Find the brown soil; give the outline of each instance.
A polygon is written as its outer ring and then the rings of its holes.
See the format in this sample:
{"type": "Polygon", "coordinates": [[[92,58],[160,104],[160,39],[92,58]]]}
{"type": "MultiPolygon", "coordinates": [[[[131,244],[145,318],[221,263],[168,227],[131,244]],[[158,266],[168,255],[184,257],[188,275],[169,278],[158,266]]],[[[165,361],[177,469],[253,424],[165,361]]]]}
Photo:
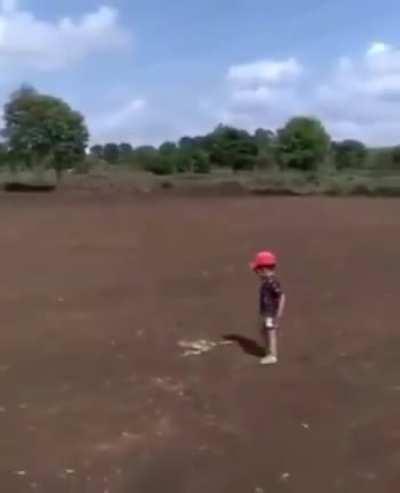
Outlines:
{"type": "Polygon", "coordinates": [[[400,366],[399,301],[400,202],[395,200],[228,197],[188,198],[167,194],[136,196],[67,191],[48,195],[0,195],[1,232],[0,343],[0,480],[3,493],[41,492],[46,493],[289,493],[397,493],[400,489],[400,366]],[[281,336],[281,362],[276,368],[260,368],[256,306],[257,283],[246,264],[255,251],[265,246],[277,251],[282,259],[280,274],[290,300],[281,336]],[[203,339],[220,340],[233,335],[238,344],[221,346],[198,356],[183,357],[178,341],[203,339]]]}

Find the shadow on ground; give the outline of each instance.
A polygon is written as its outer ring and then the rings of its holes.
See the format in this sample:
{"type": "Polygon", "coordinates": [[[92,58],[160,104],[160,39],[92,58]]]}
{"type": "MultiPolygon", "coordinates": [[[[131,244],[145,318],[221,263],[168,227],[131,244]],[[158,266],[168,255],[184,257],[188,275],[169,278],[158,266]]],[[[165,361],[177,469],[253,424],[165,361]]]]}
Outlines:
{"type": "Polygon", "coordinates": [[[223,340],[236,343],[246,354],[256,357],[265,357],[265,349],[258,342],[254,340],[240,335],[234,334],[223,335],[223,340]]]}

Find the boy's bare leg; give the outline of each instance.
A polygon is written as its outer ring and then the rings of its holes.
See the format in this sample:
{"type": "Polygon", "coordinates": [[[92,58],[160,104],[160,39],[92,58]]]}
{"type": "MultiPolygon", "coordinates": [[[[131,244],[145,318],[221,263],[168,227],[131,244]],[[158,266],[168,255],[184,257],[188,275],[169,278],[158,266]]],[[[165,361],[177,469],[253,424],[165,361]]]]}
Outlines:
{"type": "Polygon", "coordinates": [[[266,365],[270,365],[278,363],[278,351],[277,330],[270,330],[265,333],[266,342],[267,350],[267,355],[261,360],[261,364],[266,365]]]}
{"type": "Polygon", "coordinates": [[[277,332],[276,330],[272,330],[270,331],[269,332],[269,343],[270,355],[277,359],[278,357],[278,341],[277,332]]]}

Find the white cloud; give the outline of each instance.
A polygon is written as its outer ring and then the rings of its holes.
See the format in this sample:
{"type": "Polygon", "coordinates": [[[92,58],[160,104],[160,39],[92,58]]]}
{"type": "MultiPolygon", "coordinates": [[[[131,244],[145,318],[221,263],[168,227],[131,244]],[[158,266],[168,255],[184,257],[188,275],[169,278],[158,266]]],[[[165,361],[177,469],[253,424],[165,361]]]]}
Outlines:
{"type": "Polygon", "coordinates": [[[239,103],[250,104],[264,104],[275,100],[278,94],[277,90],[266,86],[262,86],[254,89],[239,89],[233,92],[233,100],[239,103]]]}
{"type": "Polygon", "coordinates": [[[239,89],[233,91],[231,97],[232,105],[237,108],[255,108],[253,109],[266,108],[276,105],[281,105],[282,108],[287,107],[291,111],[297,112],[303,105],[299,105],[300,101],[296,92],[293,87],[277,87],[261,86],[253,89],[239,89]]]}
{"type": "Polygon", "coordinates": [[[386,52],[392,48],[388,45],[384,43],[380,42],[373,42],[367,52],[367,56],[373,56],[381,54],[386,52]]]}
{"type": "Polygon", "coordinates": [[[18,7],[18,1],[16,0],[1,0],[0,7],[0,9],[2,12],[9,13],[16,11],[18,7]]]}
{"type": "Polygon", "coordinates": [[[200,98],[198,110],[187,114],[179,107],[160,102],[149,106],[144,99],[133,99],[109,112],[89,118],[94,140],[102,142],[127,140],[134,144],[155,143],[170,139],[174,140],[185,134],[196,134],[207,131],[220,122],[254,130],[260,126],[273,129],[281,127],[290,117],[297,115],[315,115],[321,119],[335,139],[356,138],[372,145],[400,144],[400,50],[386,43],[376,42],[370,45],[361,56],[346,56],[331,61],[326,71],[317,78],[312,78],[313,71],[303,67],[297,59],[266,61],[234,66],[227,70],[224,87],[225,93],[200,98]]]}
{"type": "Polygon", "coordinates": [[[400,142],[400,50],[381,42],[374,42],[360,59],[349,59],[347,63],[339,62],[333,74],[321,85],[316,88],[313,106],[316,113],[324,119],[335,136],[360,138],[369,143],[387,145],[400,142]]]}
{"type": "Polygon", "coordinates": [[[174,103],[169,107],[158,100],[147,101],[145,98],[127,99],[124,104],[121,97],[118,104],[114,102],[110,109],[100,113],[93,110],[86,112],[93,143],[119,142],[129,142],[133,145],[142,145],[146,144],[158,145],[165,141],[176,141],[184,135],[200,135],[210,130],[211,121],[204,114],[205,109],[203,105],[203,111],[186,113],[181,111],[180,107],[174,103]],[[171,106],[176,111],[171,118],[172,113],[171,106]]]}
{"type": "Polygon", "coordinates": [[[251,130],[260,125],[261,118],[268,114],[266,125],[275,125],[282,124],[284,120],[301,108],[300,101],[293,90],[299,82],[304,71],[303,65],[294,57],[282,60],[266,59],[246,64],[230,66],[226,77],[230,84],[230,91],[229,100],[226,107],[221,109],[218,116],[222,122],[234,125],[242,125],[251,130]]]}
{"type": "Polygon", "coordinates": [[[114,111],[101,117],[101,122],[100,126],[103,131],[114,131],[132,122],[132,119],[136,118],[138,114],[142,113],[145,109],[147,105],[147,100],[140,98],[134,99],[125,104],[121,107],[114,111]]]}
{"type": "Polygon", "coordinates": [[[383,43],[373,43],[369,49],[366,55],[366,64],[369,69],[373,72],[378,74],[385,73],[383,74],[391,73],[395,72],[396,73],[400,72],[400,50],[393,47],[393,46],[383,43]]]}
{"type": "Polygon", "coordinates": [[[227,79],[235,83],[227,86],[228,96],[223,106],[218,111],[218,118],[224,117],[224,122],[243,126],[251,130],[257,127],[276,128],[280,126],[290,117],[300,114],[308,114],[320,117],[326,125],[334,138],[357,138],[374,145],[400,144],[400,49],[382,42],[374,42],[368,47],[363,55],[359,57],[344,56],[333,62],[333,68],[316,80],[301,78],[306,69],[293,57],[286,60],[270,62],[258,62],[232,67],[228,70],[227,79]]]}
{"type": "Polygon", "coordinates": [[[97,141],[102,142],[113,140],[121,141],[126,140],[133,142],[132,135],[141,122],[146,113],[148,105],[146,100],[142,98],[134,98],[122,104],[115,109],[97,114],[88,114],[88,120],[93,138],[97,141]]]}
{"type": "Polygon", "coordinates": [[[21,9],[15,0],[2,0],[0,14],[0,66],[5,69],[31,68],[45,71],[61,69],[83,60],[93,53],[104,52],[123,47],[128,45],[130,41],[130,35],[120,26],[118,11],[112,7],[102,6],[95,11],[87,13],[76,19],[66,17],[54,22],[39,19],[32,13],[21,9]]]}
{"type": "Polygon", "coordinates": [[[251,63],[232,66],[229,70],[227,76],[228,80],[232,81],[240,85],[275,84],[278,84],[287,81],[293,80],[297,78],[301,75],[303,68],[295,58],[288,58],[290,59],[280,61],[278,60],[262,60],[251,63]]]}

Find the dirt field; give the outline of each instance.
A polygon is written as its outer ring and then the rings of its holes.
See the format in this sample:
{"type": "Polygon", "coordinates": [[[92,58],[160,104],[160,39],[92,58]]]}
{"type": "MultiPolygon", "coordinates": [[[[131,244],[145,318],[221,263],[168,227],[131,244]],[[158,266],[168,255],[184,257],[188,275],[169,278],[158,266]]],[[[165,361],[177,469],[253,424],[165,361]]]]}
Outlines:
{"type": "Polygon", "coordinates": [[[400,360],[399,305],[400,200],[278,199],[242,197],[177,198],[166,194],[135,197],[64,192],[52,196],[0,195],[1,234],[0,343],[0,482],[3,493],[41,492],[46,493],[332,493],[398,493],[400,489],[400,360]],[[281,276],[290,301],[281,339],[281,364],[273,368],[260,367],[256,310],[256,280],[246,267],[251,254],[265,246],[277,250],[282,258],[281,276]],[[218,341],[231,334],[241,343],[222,346],[202,355],[183,357],[179,341],[203,339],[218,341]]]}

